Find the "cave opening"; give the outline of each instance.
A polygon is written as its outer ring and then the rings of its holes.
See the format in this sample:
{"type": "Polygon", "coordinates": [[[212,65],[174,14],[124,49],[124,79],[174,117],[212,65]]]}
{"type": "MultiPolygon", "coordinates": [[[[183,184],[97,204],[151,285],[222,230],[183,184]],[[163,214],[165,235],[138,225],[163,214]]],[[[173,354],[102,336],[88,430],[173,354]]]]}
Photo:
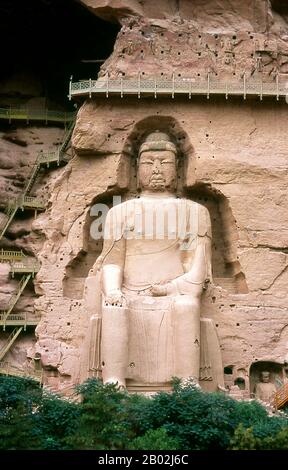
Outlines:
{"type": "Polygon", "coordinates": [[[285,16],[288,14],[288,3],[282,0],[271,0],[271,4],[272,8],[275,12],[285,16]]]}
{"type": "Polygon", "coordinates": [[[23,106],[33,99],[36,107],[40,97],[48,108],[62,108],[73,111],[73,104],[68,101],[68,88],[70,75],[76,80],[96,77],[103,62],[111,54],[120,26],[116,24],[112,24],[96,17],[76,0],[2,0],[0,4],[0,39],[2,44],[0,82],[0,107],[15,106],[23,106]]]}

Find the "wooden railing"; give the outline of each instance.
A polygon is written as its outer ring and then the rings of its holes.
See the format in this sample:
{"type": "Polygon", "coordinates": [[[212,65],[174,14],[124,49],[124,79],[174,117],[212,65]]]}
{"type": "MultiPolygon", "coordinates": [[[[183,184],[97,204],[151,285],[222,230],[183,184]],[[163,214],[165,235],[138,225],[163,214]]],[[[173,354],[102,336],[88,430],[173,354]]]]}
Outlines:
{"type": "Polygon", "coordinates": [[[0,119],[4,119],[9,120],[10,123],[13,120],[24,120],[27,122],[34,120],[43,121],[47,123],[49,122],[61,122],[65,124],[75,120],[75,112],[71,112],[55,111],[46,109],[42,109],[22,108],[16,108],[10,107],[8,108],[0,108],[0,119]]]}
{"type": "Polygon", "coordinates": [[[208,74],[206,79],[182,78],[184,79],[169,79],[157,78],[143,79],[140,75],[134,79],[125,78],[111,79],[107,76],[96,80],[90,80],[75,82],[70,82],[69,89],[69,98],[84,95],[102,95],[109,97],[110,94],[123,96],[128,95],[135,95],[139,98],[143,95],[153,95],[156,99],[158,95],[165,95],[174,98],[175,95],[185,95],[190,98],[194,95],[204,95],[208,98],[212,95],[224,95],[227,100],[230,95],[242,96],[245,100],[248,95],[258,97],[262,100],[263,96],[271,96],[277,99],[288,94],[288,83],[287,79],[281,79],[277,76],[275,80],[270,82],[257,81],[244,75],[242,81],[230,80],[217,80],[208,74]]]}
{"type": "Polygon", "coordinates": [[[11,314],[7,317],[4,313],[0,314],[0,326],[4,328],[3,329],[5,332],[6,326],[22,326],[24,327],[24,331],[26,330],[27,326],[37,326],[40,320],[40,315],[30,314],[26,313],[15,314],[11,314]]]}
{"type": "Polygon", "coordinates": [[[27,259],[17,262],[19,261],[13,262],[11,264],[11,272],[12,276],[16,273],[32,273],[32,275],[36,274],[39,271],[40,267],[40,263],[35,259],[31,258],[27,258],[27,259]]]}
{"type": "Polygon", "coordinates": [[[37,163],[42,164],[47,163],[54,162],[58,163],[60,160],[60,152],[58,151],[51,151],[47,152],[40,152],[38,155],[37,159],[37,163]]]}
{"type": "Polygon", "coordinates": [[[43,375],[43,371],[42,369],[38,371],[39,370],[25,369],[27,370],[20,369],[8,362],[2,362],[4,361],[0,362],[0,374],[5,375],[17,376],[24,377],[32,378],[42,383],[43,375]]]}
{"type": "Polygon", "coordinates": [[[21,260],[26,257],[22,250],[18,251],[10,250],[4,250],[3,247],[0,251],[0,262],[8,262],[17,260],[21,260]]]}

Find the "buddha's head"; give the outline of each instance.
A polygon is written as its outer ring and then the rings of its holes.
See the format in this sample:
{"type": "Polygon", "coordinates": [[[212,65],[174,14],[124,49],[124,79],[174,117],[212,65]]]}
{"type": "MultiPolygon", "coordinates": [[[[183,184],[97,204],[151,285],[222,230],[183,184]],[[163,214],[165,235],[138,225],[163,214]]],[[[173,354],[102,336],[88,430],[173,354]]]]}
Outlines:
{"type": "Polygon", "coordinates": [[[168,134],[159,131],[155,131],[147,136],[145,140],[140,147],[138,161],[138,184],[141,189],[156,192],[162,192],[164,191],[175,192],[177,181],[177,152],[175,144],[171,140],[168,134]]]}
{"type": "Polygon", "coordinates": [[[268,371],[262,371],[261,374],[261,381],[264,383],[268,383],[270,380],[270,372],[268,371]]]}

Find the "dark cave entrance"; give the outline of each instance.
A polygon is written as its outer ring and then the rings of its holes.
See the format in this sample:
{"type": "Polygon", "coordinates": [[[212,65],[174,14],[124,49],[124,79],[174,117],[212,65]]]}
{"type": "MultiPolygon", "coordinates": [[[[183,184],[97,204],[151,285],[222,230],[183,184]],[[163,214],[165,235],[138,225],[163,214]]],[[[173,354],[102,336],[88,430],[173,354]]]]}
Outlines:
{"type": "Polygon", "coordinates": [[[74,80],[97,77],[102,62],[111,54],[120,26],[105,21],[96,17],[83,6],[75,0],[1,0],[0,7],[0,40],[2,45],[1,58],[0,87],[0,107],[5,107],[9,105],[24,105],[30,97],[44,97],[49,108],[51,104],[68,109],[73,109],[73,104],[69,103],[67,96],[69,79],[72,74],[74,80]]]}

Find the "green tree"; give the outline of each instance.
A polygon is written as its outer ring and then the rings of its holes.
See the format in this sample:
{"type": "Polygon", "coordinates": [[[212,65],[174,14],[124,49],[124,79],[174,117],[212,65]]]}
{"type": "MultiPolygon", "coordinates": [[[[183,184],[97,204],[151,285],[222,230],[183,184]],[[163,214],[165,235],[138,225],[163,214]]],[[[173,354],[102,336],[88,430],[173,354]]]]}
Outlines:
{"type": "Polygon", "coordinates": [[[255,437],[253,433],[253,428],[244,428],[242,424],[241,423],[235,431],[234,435],[231,440],[229,448],[232,450],[254,450],[259,449],[260,441],[260,440],[255,437]]]}
{"type": "Polygon", "coordinates": [[[230,443],[230,449],[233,450],[288,450],[288,424],[279,431],[275,433],[275,426],[270,424],[270,421],[267,421],[266,426],[266,437],[262,438],[255,435],[255,429],[254,427],[244,429],[243,425],[239,425],[235,432],[235,433],[230,443]],[[270,434],[268,437],[267,435],[270,428],[270,434]]]}
{"type": "Polygon", "coordinates": [[[35,425],[35,417],[37,413],[37,409],[41,401],[42,392],[38,383],[31,379],[16,377],[8,377],[0,376],[0,449],[12,450],[19,449],[34,449],[41,448],[41,439],[35,425]]]}
{"type": "Polygon", "coordinates": [[[130,394],[111,384],[103,385],[101,381],[95,379],[89,380],[77,389],[83,400],[77,402],[51,394],[45,393],[34,380],[12,377],[0,377],[0,449],[108,449],[170,450],[233,449],[237,450],[288,449],[288,417],[268,416],[266,410],[257,402],[238,402],[220,393],[204,393],[191,382],[184,386],[176,379],[171,393],[162,392],[148,398],[139,394],[130,394]]]}
{"type": "Polygon", "coordinates": [[[274,436],[265,438],[263,443],[264,445],[263,449],[264,448],[268,450],[287,450],[288,448],[288,426],[286,426],[274,436]]]}
{"type": "Polygon", "coordinates": [[[172,393],[160,393],[139,409],[137,414],[139,418],[138,422],[137,435],[144,435],[150,429],[156,430],[162,428],[166,430],[168,436],[175,438],[183,450],[227,449],[236,430],[241,423],[243,430],[253,427],[254,437],[273,435],[287,425],[287,419],[275,417],[268,417],[266,409],[256,401],[250,402],[238,402],[220,393],[206,393],[195,387],[193,383],[183,386],[176,379],[172,393]]]}
{"type": "Polygon", "coordinates": [[[189,384],[184,387],[176,382],[172,393],[160,393],[155,396],[149,405],[142,410],[141,417],[141,430],[144,434],[148,429],[153,429],[164,428],[169,436],[173,437],[179,442],[180,448],[184,450],[217,449],[223,449],[227,447],[234,432],[234,428],[233,413],[235,413],[235,401],[221,394],[213,393],[205,393],[198,389],[193,384],[189,384]]]}
{"type": "Polygon", "coordinates": [[[83,398],[80,417],[78,425],[78,433],[70,437],[67,442],[74,448],[79,449],[125,449],[130,441],[135,435],[132,414],[136,411],[135,402],[143,402],[143,397],[139,397],[130,395],[125,391],[119,391],[116,385],[112,384],[103,385],[99,380],[92,379],[79,388],[83,398]]]}
{"type": "Polygon", "coordinates": [[[159,428],[155,430],[149,430],[143,435],[135,438],[128,447],[129,449],[134,450],[176,450],[180,449],[179,442],[174,438],[168,435],[166,429],[162,428],[159,428]]]}
{"type": "Polygon", "coordinates": [[[62,450],[69,448],[68,442],[70,437],[74,435],[78,428],[78,423],[80,415],[80,405],[68,399],[64,399],[55,394],[48,393],[44,393],[35,418],[35,422],[39,436],[41,436],[43,449],[62,450]]]}

